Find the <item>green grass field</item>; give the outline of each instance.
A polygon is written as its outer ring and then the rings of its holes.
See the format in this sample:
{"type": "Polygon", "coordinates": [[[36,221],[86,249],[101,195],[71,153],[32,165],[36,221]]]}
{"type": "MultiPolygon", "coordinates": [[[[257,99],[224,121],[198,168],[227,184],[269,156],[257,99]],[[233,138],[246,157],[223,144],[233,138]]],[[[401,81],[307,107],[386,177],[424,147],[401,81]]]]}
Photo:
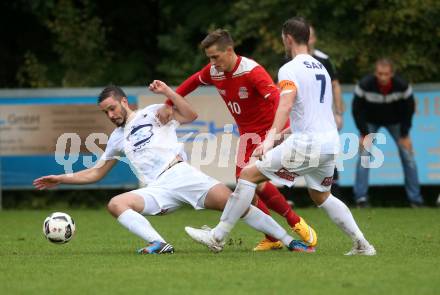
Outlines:
{"type": "Polygon", "coordinates": [[[77,227],[76,237],[67,245],[57,245],[49,243],[42,234],[42,222],[51,211],[0,211],[0,294],[238,294],[440,294],[440,222],[438,209],[383,209],[353,210],[354,215],[366,235],[378,251],[377,257],[346,257],[342,254],[350,249],[351,243],[327,217],[320,209],[301,209],[297,211],[317,229],[319,240],[318,250],[315,254],[292,253],[285,250],[257,253],[250,251],[262,236],[240,223],[231,235],[231,241],[222,253],[214,254],[188,238],[183,229],[185,225],[200,226],[204,224],[215,225],[220,213],[207,211],[195,211],[185,208],[170,215],[150,218],[151,222],[176,249],[175,255],[136,255],[135,250],[143,245],[142,241],[124,229],[105,210],[63,210],[76,219],[77,227]]]}

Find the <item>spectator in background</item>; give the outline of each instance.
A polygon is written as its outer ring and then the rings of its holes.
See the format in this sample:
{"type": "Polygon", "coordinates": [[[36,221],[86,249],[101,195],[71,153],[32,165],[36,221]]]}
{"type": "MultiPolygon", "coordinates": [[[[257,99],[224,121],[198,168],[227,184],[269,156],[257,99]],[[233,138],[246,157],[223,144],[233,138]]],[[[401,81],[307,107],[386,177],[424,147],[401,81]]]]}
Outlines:
{"type": "MultiPolygon", "coordinates": [[[[415,208],[423,206],[423,199],[420,192],[420,188],[412,144],[409,134],[410,129],[415,107],[415,103],[412,91],[412,87],[403,79],[394,73],[394,67],[392,62],[388,58],[383,58],[376,61],[375,68],[375,74],[370,74],[361,79],[357,86],[356,84],[352,108],[353,114],[356,125],[360,133],[360,156],[368,156],[368,152],[365,148],[364,137],[370,133],[376,133],[381,127],[385,127],[397,144],[403,168],[405,179],[405,188],[410,205],[415,208]]],[[[363,166],[359,157],[357,168],[354,190],[354,196],[358,207],[368,207],[368,185],[369,169],[363,166]]]]}
{"type": "MultiPolygon", "coordinates": [[[[332,83],[333,105],[333,111],[335,120],[338,130],[341,130],[343,125],[343,120],[344,104],[342,98],[341,87],[337,75],[337,73],[334,66],[330,60],[329,56],[321,51],[315,48],[315,44],[317,40],[316,34],[313,26],[310,26],[310,36],[308,44],[309,50],[309,54],[319,61],[326,69],[329,74],[332,83]]],[[[333,182],[331,190],[332,194],[335,195],[341,196],[341,193],[338,182],[339,182],[338,172],[336,168],[335,169],[333,178],[333,182]]]]}

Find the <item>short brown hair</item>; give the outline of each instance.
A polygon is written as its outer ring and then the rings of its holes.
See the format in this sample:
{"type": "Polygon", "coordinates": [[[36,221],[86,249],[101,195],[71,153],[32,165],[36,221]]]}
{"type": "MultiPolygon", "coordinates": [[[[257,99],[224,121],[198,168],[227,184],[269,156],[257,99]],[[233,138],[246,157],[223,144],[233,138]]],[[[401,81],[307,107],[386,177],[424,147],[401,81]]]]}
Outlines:
{"type": "Polygon", "coordinates": [[[206,49],[214,45],[217,45],[218,49],[223,51],[229,46],[230,46],[234,47],[234,43],[232,38],[230,34],[227,30],[221,29],[217,29],[206,36],[201,43],[201,47],[202,49],[206,49]]]}
{"type": "Polygon", "coordinates": [[[291,35],[295,42],[299,44],[305,44],[307,45],[309,40],[310,34],[310,26],[306,20],[304,18],[300,17],[294,17],[289,19],[283,24],[282,29],[282,33],[285,35],[291,35]]]}
{"type": "Polygon", "coordinates": [[[102,90],[98,97],[98,104],[100,103],[109,97],[112,97],[120,102],[123,97],[127,97],[123,90],[119,87],[114,85],[109,85],[102,90]]]}

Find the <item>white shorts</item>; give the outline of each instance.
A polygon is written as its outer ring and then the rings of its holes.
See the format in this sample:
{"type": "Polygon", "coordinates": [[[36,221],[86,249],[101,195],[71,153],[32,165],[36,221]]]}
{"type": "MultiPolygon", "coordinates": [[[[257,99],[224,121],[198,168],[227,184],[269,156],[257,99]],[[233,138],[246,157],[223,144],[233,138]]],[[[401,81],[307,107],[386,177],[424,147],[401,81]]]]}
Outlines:
{"type": "Polygon", "coordinates": [[[330,154],[310,153],[310,146],[306,147],[301,144],[295,144],[294,140],[287,138],[282,144],[267,152],[263,158],[255,163],[258,170],[273,182],[278,185],[286,185],[290,187],[294,185],[296,176],[304,176],[307,187],[322,192],[330,191],[334,172],[336,155],[330,154]]]}
{"type": "Polygon", "coordinates": [[[176,164],[167,170],[154,181],[147,186],[136,190],[130,191],[144,198],[145,205],[142,214],[147,215],[159,215],[168,213],[177,209],[183,204],[190,204],[195,210],[204,209],[204,200],[209,190],[220,182],[197,169],[185,162],[181,162],[176,164]]]}

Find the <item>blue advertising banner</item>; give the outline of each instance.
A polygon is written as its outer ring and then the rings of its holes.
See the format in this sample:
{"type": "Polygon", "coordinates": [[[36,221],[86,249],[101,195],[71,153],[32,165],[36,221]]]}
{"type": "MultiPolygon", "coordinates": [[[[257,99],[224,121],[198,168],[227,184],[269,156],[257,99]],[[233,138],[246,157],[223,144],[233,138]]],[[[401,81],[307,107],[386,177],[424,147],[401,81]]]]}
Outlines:
{"type": "MultiPolygon", "coordinates": [[[[16,90],[0,91],[0,185],[3,189],[32,188],[32,180],[42,175],[64,173],[64,168],[55,155],[56,144],[61,135],[66,133],[78,135],[79,144],[76,148],[72,142],[66,143],[65,160],[69,160],[69,152],[77,148],[77,156],[72,163],[73,172],[86,168],[91,154],[86,142],[91,134],[99,133],[110,134],[115,127],[101,112],[96,106],[96,94],[100,90],[94,89],[86,91],[82,89],[66,90],[62,89],[57,92],[46,91],[40,95],[31,95],[39,91],[16,90]]],[[[224,155],[220,140],[226,129],[225,124],[234,123],[214,88],[206,88],[199,93],[199,100],[192,99],[199,112],[198,121],[179,127],[178,134],[181,138],[191,134],[186,140],[186,148],[191,164],[224,182],[231,184],[235,183],[235,166],[234,153],[224,155]],[[218,139],[215,143],[218,148],[216,158],[210,160],[206,158],[196,160],[193,153],[194,139],[201,133],[211,134],[218,139]],[[228,166],[219,164],[218,158],[227,159],[228,166]]],[[[427,91],[419,90],[415,92],[417,107],[410,135],[413,142],[421,185],[440,185],[440,91],[427,91]]],[[[403,183],[403,173],[396,145],[385,129],[380,129],[385,136],[386,143],[376,143],[376,147],[383,153],[384,161],[381,167],[370,170],[370,185],[399,185],[403,183]]],[[[343,97],[346,107],[341,138],[344,147],[341,157],[346,160],[339,163],[343,169],[340,173],[340,183],[344,186],[353,186],[358,154],[348,155],[348,140],[357,140],[358,133],[351,115],[352,92],[344,92],[343,97]]],[[[138,181],[126,163],[119,163],[101,182],[76,188],[130,188],[138,186],[138,181]]],[[[130,104],[142,106],[140,97],[147,91],[143,88],[127,89],[130,104]]],[[[229,132],[233,136],[232,149],[235,149],[238,133],[235,125],[228,125],[232,127],[229,132]]],[[[164,101],[161,97],[151,98],[143,98],[144,105],[164,101]]],[[[98,147],[103,150],[105,146],[105,141],[99,141],[98,147]]],[[[96,161],[95,155],[92,161],[96,161]]]]}
{"type": "MultiPolygon", "coordinates": [[[[91,166],[86,164],[96,161],[96,156],[92,156],[93,159],[84,159],[92,157],[87,147],[86,140],[90,134],[101,133],[105,136],[110,134],[115,127],[98,108],[96,95],[67,95],[65,90],[59,90],[60,95],[28,96],[6,96],[0,97],[0,149],[1,185],[2,189],[15,189],[32,188],[32,180],[45,175],[66,173],[65,167],[59,163],[72,159],[69,163],[73,171],[78,171],[91,166]],[[62,150],[63,154],[56,158],[55,151],[58,138],[65,133],[71,133],[77,140],[76,147],[74,141],[66,142],[66,146],[62,150]],[[70,152],[74,152],[75,156],[69,155],[70,152]]],[[[75,186],[75,188],[110,188],[137,187],[139,182],[126,163],[119,162],[103,180],[94,184],[83,186],[75,186]]],[[[128,99],[131,104],[137,104],[137,95],[129,95],[128,99]]],[[[106,145],[99,143],[102,150],[106,145]]]]}

